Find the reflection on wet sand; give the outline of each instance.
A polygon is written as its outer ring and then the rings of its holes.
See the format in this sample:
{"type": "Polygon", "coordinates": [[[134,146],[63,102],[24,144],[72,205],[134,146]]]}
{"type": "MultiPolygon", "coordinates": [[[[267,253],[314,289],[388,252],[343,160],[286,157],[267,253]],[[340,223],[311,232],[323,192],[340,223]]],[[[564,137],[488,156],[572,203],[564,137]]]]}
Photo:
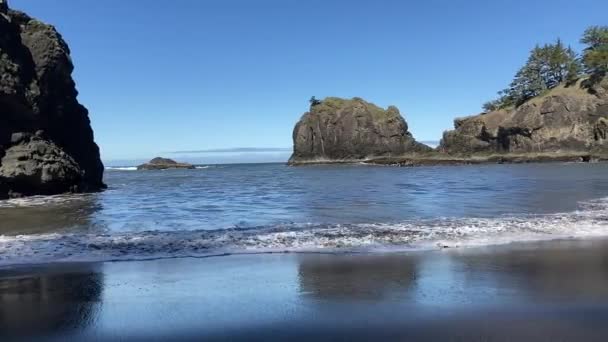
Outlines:
{"type": "Polygon", "coordinates": [[[481,249],[442,251],[387,255],[305,255],[298,257],[298,278],[301,295],[308,299],[327,300],[370,300],[418,305],[462,305],[467,303],[476,305],[523,304],[532,302],[551,303],[562,301],[593,302],[597,300],[608,302],[608,240],[580,240],[578,241],[550,242],[481,249]]]}
{"type": "Polygon", "coordinates": [[[608,299],[608,240],[581,240],[579,241],[547,242],[529,245],[524,245],[519,248],[499,249],[493,253],[479,253],[471,252],[459,253],[453,258],[463,276],[467,287],[483,286],[501,288],[511,292],[517,291],[519,296],[538,301],[584,300],[588,301],[608,299]],[[552,246],[544,249],[543,246],[552,246]]]}
{"type": "Polygon", "coordinates": [[[100,211],[102,205],[99,198],[100,194],[81,194],[77,195],[56,196],[45,198],[26,198],[0,202],[0,216],[1,220],[0,235],[18,235],[48,233],[73,229],[81,232],[93,228],[94,214],[100,211]]]}
{"type": "Polygon", "coordinates": [[[356,300],[379,300],[404,295],[416,280],[417,259],[413,256],[409,257],[394,255],[302,255],[298,261],[298,276],[301,294],[317,299],[356,300]]]}
{"type": "Polygon", "coordinates": [[[0,272],[0,328],[0,335],[7,334],[46,335],[56,333],[64,333],[71,330],[86,328],[94,323],[96,319],[96,312],[100,305],[101,296],[103,289],[103,275],[94,264],[85,267],[81,266],[67,273],[61,273],[30,275],[32,274],[22,275],[16,274],[5,276],[4,272],[0,272]]]}
{"type": "Polygon", "coordinates": [[[167,340],[174,338],[197,340],[430,340],[508,340],[521,341],[588,340],[606,341],[608,329],[608,241],[576,241],[572,240],[465,250],[452,249],[398,254],[352,254],[348,255],[282,254],[244,255],[198,259],[176,259],[74,266],[59,265],[16,271],[0,270],[0,335],[65,337],[80,340],[154,339],[167,340]]]}

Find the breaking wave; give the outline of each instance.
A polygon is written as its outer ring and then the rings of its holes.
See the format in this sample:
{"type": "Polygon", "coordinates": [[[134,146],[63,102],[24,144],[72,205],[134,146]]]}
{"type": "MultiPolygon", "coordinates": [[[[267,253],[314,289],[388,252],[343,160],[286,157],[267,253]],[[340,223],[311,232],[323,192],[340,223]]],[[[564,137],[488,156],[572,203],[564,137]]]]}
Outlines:
{"type": "MultiPolygon", "coordinates": [[[[133,166],[127,167],[111,167],[107,166],[109,167],[105,167],[105,170],[110,171],[137,171],[137,167],[133,166]]],[[[195,166],[196,169],[206,169],[210,168],[210,166],[195,166]]]]}
{"type": "Polygon", "coordinates": [[[360,224],[291,224],[249,228],[236,228],[219,230],[177,231],[156,231],[117,233],[83,233],[0,236],[0,265],[7,265],[58,262],[144,260],[149,259],[185,257],[200,257],[244,253],[294,252],[379,252],[428,249],[436,248],[481,246],[528,241],[608,236],[608,198],[580,203],[578,211],[546,215],[507,216],[495,218],[445,218],[430,220],[419,220],[394,223],[360,224]]]}
{"type": "Polygon", "coordinates": [[[133,166],[131,167],[106,167],[105,169],[109,171],[137,171],[137,167],[133,166]]]}
{"type": "Polygon", "coordinates": [[[56,206],[67,203],[85,200],[92,195],[90,194],[59,194],[61,195],[41,196],[33,196],[20,198],[16,198],[5,200],[0,200],[0,209],[12,208],[29,207],[36,207],[49,206],[51,205],[56,206]]]}

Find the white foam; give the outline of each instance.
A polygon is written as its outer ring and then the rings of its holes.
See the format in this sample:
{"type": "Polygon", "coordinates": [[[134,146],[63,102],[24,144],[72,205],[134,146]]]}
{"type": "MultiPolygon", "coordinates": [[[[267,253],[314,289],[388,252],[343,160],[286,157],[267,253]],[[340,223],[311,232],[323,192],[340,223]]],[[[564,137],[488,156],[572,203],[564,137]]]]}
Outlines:
{"type": "Polygon", "coordinates": [[[208,166],[197,166],[194,168],[199,169],[207,169],[210,167],[208,166]]]}
{"type": "Polygon", "coordinates": [[[53,234],[10,236],[0,236],[0,265],[58,262],[127,260],[138,260],[180,257],[198,257],[228,253],[305,252],[341,252],[364,251],[371,252],[393,250],[426,249],[441,247],[466,247],[502,244],[516,242],[570,238],[608,237],[608,198],[582,203],[579,211],[546,215],[506,216],[495,218],[445,218],[392,223],[333,225],[293,224],[243,229],[182,231],[155,231],[99,234],[53,234]]]}
{"type": "Polygon", "coordinates": [[[64,203],[82,200],[91,195],[89,194],[59,194],[61,195],[45,196],[34,196],[19,198],[4,200],[0,200],[0,208],[34,207],[38,206],[59,205],[64,203]]]}
{"type": "Polygon", "coordinates": [[[107,167],[104,169],[111,171],[137,171],[137,167],[133,167],[135,166],[131,167],[107,167]]]}

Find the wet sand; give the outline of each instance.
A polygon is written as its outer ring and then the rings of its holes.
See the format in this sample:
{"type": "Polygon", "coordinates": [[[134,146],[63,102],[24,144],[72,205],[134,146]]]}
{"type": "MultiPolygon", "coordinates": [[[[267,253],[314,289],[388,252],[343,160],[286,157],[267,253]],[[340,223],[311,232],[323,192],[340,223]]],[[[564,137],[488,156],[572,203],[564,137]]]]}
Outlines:
{"type": "Polygon", "coordinates": [[[0,269],[0,338],[4,341],[13,339],[102,340],[164,340],[176,338],[198,340],[379,340],[532,341],[604,341],[608,339],[608,240],[568,240],[470,249],[451,249],[393,254],[351,254],[345,255],[293,254],[241,255],[199,259],[187,258],[149,261],[84,264],[59,264],[0,269]]]}

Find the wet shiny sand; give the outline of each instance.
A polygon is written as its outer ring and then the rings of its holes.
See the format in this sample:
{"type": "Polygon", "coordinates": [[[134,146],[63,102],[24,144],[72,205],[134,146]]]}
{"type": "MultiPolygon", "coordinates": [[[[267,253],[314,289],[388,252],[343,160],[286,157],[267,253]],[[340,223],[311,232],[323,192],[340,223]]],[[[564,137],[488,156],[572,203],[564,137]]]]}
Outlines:
{"type": "Polygon", "coordinates": [[[32,266],[0,269],[0,336],[3,341],[13,339],[102,340],[164,340],[176,338],[198,340],[433,340],[480,341],[608,341],[608,240],[569,240],[473,249],[454,249],[396,254],[361,254],[339,255],[304,254],[240,255],[202,259],[185,258],[138,262],[32,266]]]}

